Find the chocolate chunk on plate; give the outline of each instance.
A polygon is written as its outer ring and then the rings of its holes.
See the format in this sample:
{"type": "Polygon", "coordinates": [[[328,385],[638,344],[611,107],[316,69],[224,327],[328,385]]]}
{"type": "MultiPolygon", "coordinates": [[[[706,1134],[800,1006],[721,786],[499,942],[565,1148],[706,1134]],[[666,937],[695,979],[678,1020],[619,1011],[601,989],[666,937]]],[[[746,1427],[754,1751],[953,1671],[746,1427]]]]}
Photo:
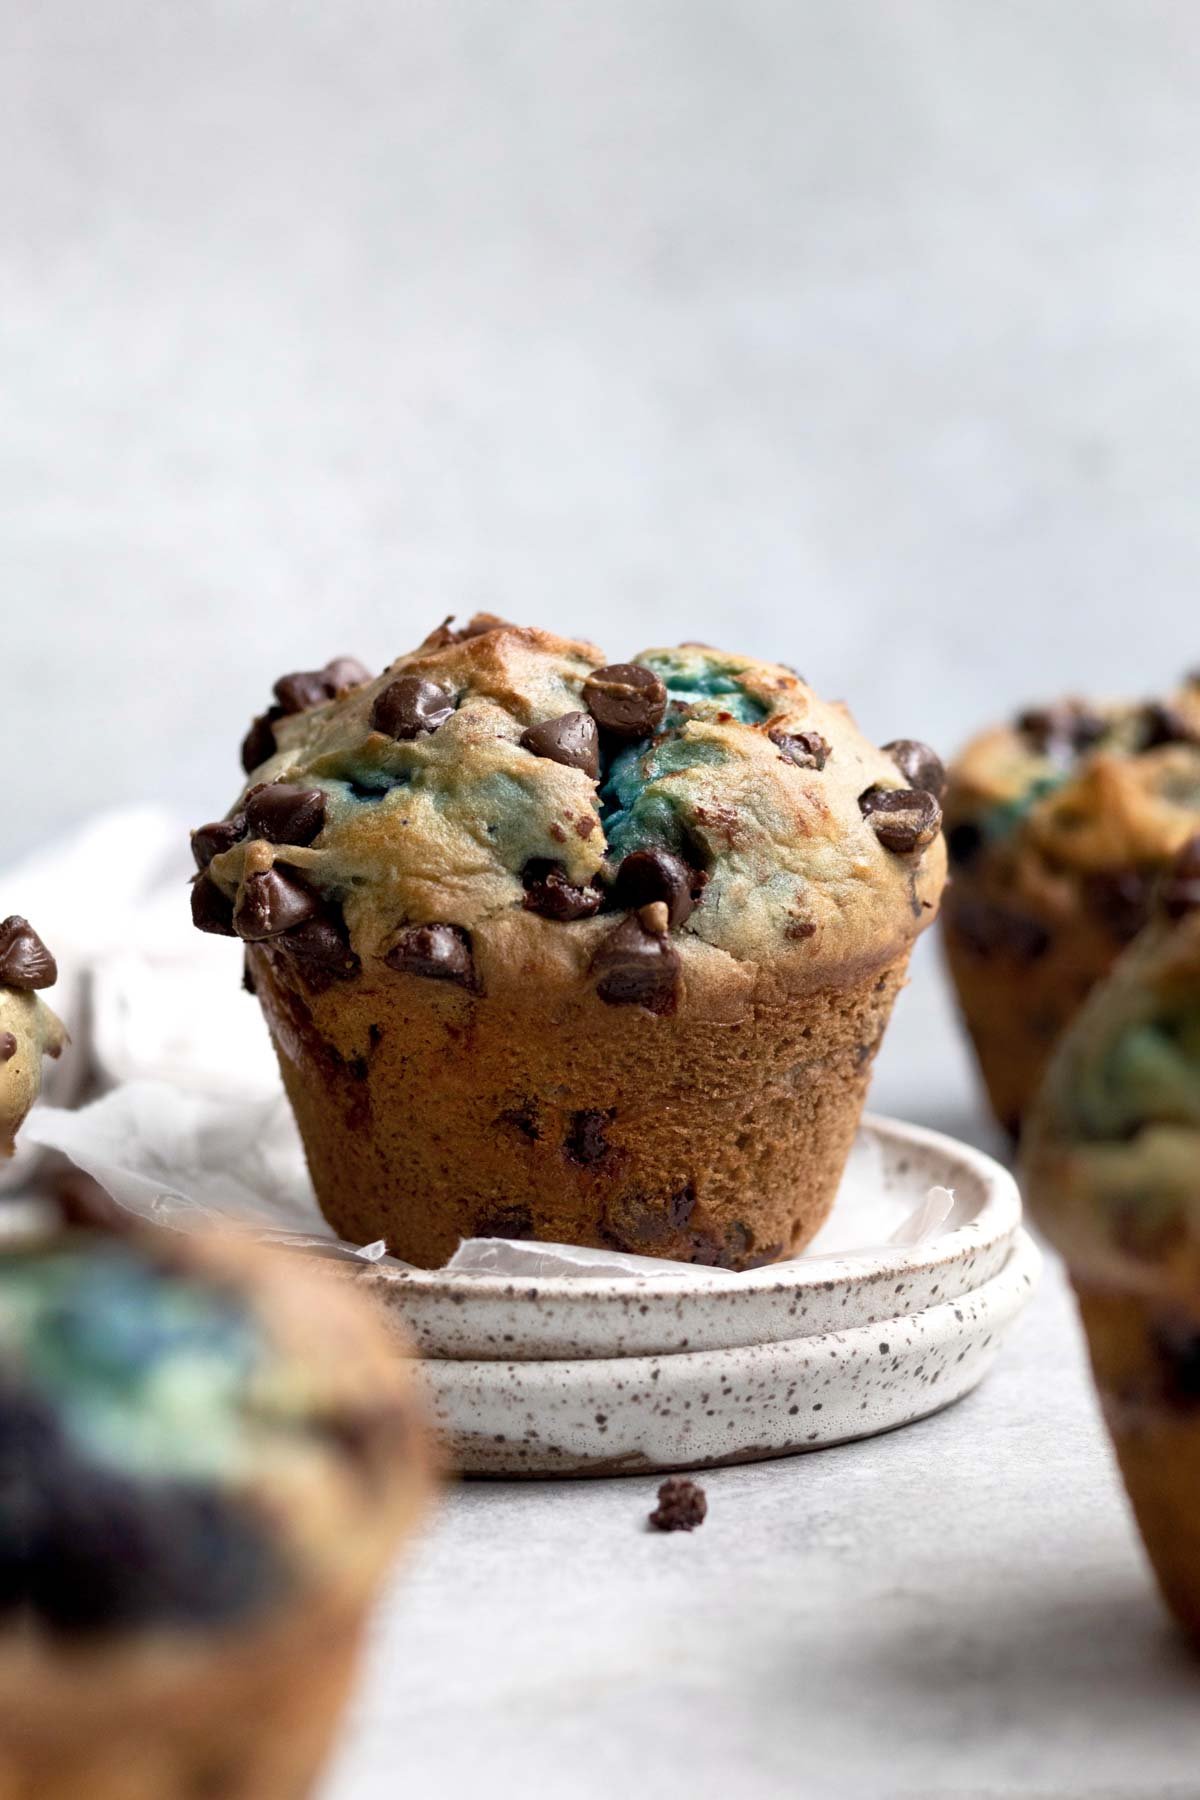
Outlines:
{"type": "Polygon", "coordinates": [[[658,1506],[649,1516],[650,1525],[660,1531],[691,1531],[703,1523],[707,1513],[706,1493],[698,1484],[686,1477],[671,1476],[658,1489],[658,1506]]]}

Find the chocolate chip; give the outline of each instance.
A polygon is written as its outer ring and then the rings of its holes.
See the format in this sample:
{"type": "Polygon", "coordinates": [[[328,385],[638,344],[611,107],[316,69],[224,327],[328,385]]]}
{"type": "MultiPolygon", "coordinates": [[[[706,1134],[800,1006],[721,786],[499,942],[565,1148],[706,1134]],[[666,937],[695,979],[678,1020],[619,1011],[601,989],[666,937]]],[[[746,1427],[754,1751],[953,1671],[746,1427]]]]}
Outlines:
{"type": "Polygon", "coordinates": [[[930,793],[940,801],[946,788],[946,773],[942,761],[929,746],[917,740],[899,739],[883,745],[883,753],[889,756],[903,775],[912,789],[930,793]]]}
{"type": "Polygon", "coordinates": [[[942,817],[940,805],[933,795],[923,790],[907,789],[887,789],[873,785],[859,796],[859,806],[883,846],[894,853],[907,854],[923,849],[938,835],[942,817]]]}
{"type": "Polygon", "coordinates": [[[659,1531],[668,1532],[683,1530],[690,1532],[704,1522],[707,1511],[707,1502],[704,1490],[692,1480],[682,1477],[670,1477],[658,1488],[658,1506],[649,1515],[649,1524],[659,1531]]]}
{"type": "Polygon", "coordinates": [[[697,1198],[694,1184],[688,1182],[664,1195],[651,1196],[638,1192],[606,1196],[602,1209],[601,1236],[615,1247],[635,1253],[658,1251],[680,1260],[691,1260],[686,1249],[679,1246],[678,1239],[696,1210],[697,1198]]]}
{"type": "Polygon", "coordinates": [[[1108,722],[1081,701],[1067,700],[1045,708],[1027,710],[1018,716],[1017,728],[1039,753],[1061,757],[1073,755],[1090,748],[1108,733],[1108,722]]]}
{"type": "Polygon", "coordinates": [[[251,835],[277,845],[307,846],[319,835],[325,823],[326,797],[323,790],[285,783],[261,785],[248,796],[245,811],[245,823],[251,835]]]}
{"type": "Polygon", "coordinates": [[[1168,917],[1177,920],[1191,912],[1200,910],[1200,835],[1189,840],[1178,855],[1163,884],[1160,899],[1161,906],[1168,917]]]}
{"type": "Polygon", "coordinates": [[[233,922],[233,903],[207,874],[201,874],[192,882],[191,895],[191,912],[193,925],[201,931],[216,935],[237,936],[233,922]]]}
{"type": "Polygon", "coordinates": [[[470,1235],[480,1238],[498,1238],[514,1240],[532,1239],[535,1229],[532,1214],[527,1207],[517,1204],[510,1204],[487,1212],[475,1222],[470,1235]]]}
{"type": "Polygon", "coordinates": [[[536,1103],[531,1100],[525,1100],[518,1106],[506,1109],[499,1114],[499,1122],[514,1129],[530,1142],[537,1142],[541,1136],[536,1103]]]}
{"type": "Polygon", "coordinates": [[[529,727],[521,735],[520,744],[533,754],[569,767],[580,769],[593,779],[598,778],[600,770],[598,729],[594,718],[587,712],[574,711],[529,727]]]}
{"type": "Polygon", "coordinates": [[[1139,722],[1139,748],[1148,750],[1175,744],[1200,744],[1200,730],[1174,708],[1159,702],[1151,702],[1142,707],[1139,722]]]}
{"type": "Polygon", "coordinates": [[[454,696],[437,683],[416,675],[402,675],[391,682],[377,697],[372,708],[371,723],[373,728],[398,741],[412,740],[421,734],[435,732],[454,713],[454,696]]]}
{"type": "Polygon", "coordinates": [[[318,974],[336,979],[348,979],[357,974],[360,967],[359,959],[351,947],[348,932],[340,915],[327,904],[321,911],[277,937],[275,947],[300,960],[309,975],[318,974]]]}
{"type": "Polygon", "coordinates": [[[440,648],[461,643],[498,630],[515,629],[509,621],[491,613],[480,613],[475,615],[463,626],[455,628],[452,623],[454,615],[448,615],[442,622],[426,639],[423,647],[440,648]]]}
{"type": "Polygon", "coordinates": [[[664,849],[650,848],[632,852],[624,858],[619,866],[613,890],[614,903],[620,908],[635,911],[645,905],[660,901],[666,903],[670,928],[677,928],[685,922],[694,909],[699,888],[696,875],[682,858],[664,849]]]}
{"type": "Polygon", "coordinates": [[[1084,901],[1090,912],[1121,942],[1130,942],[1147,922],[1155,877],[1153,872],[1135,868],[1121,870],[1098,871],[1084,877],[1082,888],[1084,901]]]}
{"type": "Polygon", "coordinates": [[[354,658],[339,656],[319,670],[295,672],[280,678],[274,685],[274,695],[283,714],[290,715],[305,711],[333,700],[372,679],[368,670],[354,658]]]}
{"type": "Polygon", "coordinates": [[[285,716],[285,709],[277,705],[269,708],[267,712],[255,718],[242,743],[241,758],[243,769],[250,773],[276,754],[277,746],[273,728],[275,723],[285,716]]]}
{"type": "Polygon", "coordinates": [[[191,846],[197,869],[204,873],[215,856],[226,851],[245,837],[247,829],[245,814],[240,812],[229,819],[206,824],[191,833],[191,846]]]}
{"type": "Polygon", "coordinates": [[[611,1148],[606,1137],[606,1129],[614,1116],[614,1110],[583,1109],[573,1112],[563,1146],[564,1153],[568,1160],[584,1167],[592,1166],[604,1160],[611,1148]]]}
{"type": "Polygon", "coordinates": [[[673,1012],[677,1005],[681,968],[679,955],[669,938],[646,930],[635,915],[621,922],[601,944],[593,960],[593,971],[598,976],[597,993],[602,1002],[612,1005],[639,1005],[656,1014],[665,1015],[673,1012]]]}
{"type": "Polygon", "coordinates": [[[51,987],[57,980],[57,967],[54,958],[38,935],[24,918],[18,915],[11,915],[0,924],[0,985],[25,991],[51,987]]]}
{"type": "Polygon", "coordinates": [[[474,968],[469,935],[461,927],[440,923],[409,926],[403,929],[383,960],[393,970],[426,978],[450,981],[466,986],[474,985],[474,968]]]}
{"type": "Polygon", "coordinates": [[[769,739],[779,748],[782,758],[802,768],[822,771],[832,751],[826,740],[816,732],[799,732],[789,733],[777,728],[769,732],[769,739]]]}
{"type": "Polygon", "coordinates": [[[603,893],[594,883],[581,887],[569,883],[562,864],[546,859],[533,859],[525,865],[522,875],[525,892],[523,903],[525,909],[555,921],[567,922],[592,916],[598,911],[603,901],[603,893]]]}
{"type": "Polygon", "coordinates": [[[244,940],[257,941],[277,936],[312,918],[320,909],[320,899],[306,884],[276,866],[262,871],[248,874],[243,879],[233,916],[235,930],[244,940]]]}
{"type": "Polygon", "coordinates": [[[17,1048],[17,1039],[12,1032],[6,1030],[0,1034],[0,1063],[8,1062],[15,1055],[17,1048]]]}
{"type": "Polygon", "coordinates": [[[986,900],[956,896],[952,892],[947,905],[947,922],[975,955],[985,959],[995,956],[1008,956],[1019,962],[1034,962],[1044,955],[1052,942],[1050,933],[1041,922],[1025,914],[1010,911],[986,900]]]}
{"type": "Polygon", "coordinates": [[[667,705],[667,692],[662,680],[651,670],[639,664],[607,665],[592,672],[583,685],[583,700],[598,724],[613,740],[634,741],[651,735],[662,721],[667,705]]]}
{"type": "Polygon", "coordinates": [[[965,869],[975,862],[985,846],[985,834],[977,823],[965,819],[954,825],[947,834],[947,849],[950,862],[956,867],[965,869]]]}

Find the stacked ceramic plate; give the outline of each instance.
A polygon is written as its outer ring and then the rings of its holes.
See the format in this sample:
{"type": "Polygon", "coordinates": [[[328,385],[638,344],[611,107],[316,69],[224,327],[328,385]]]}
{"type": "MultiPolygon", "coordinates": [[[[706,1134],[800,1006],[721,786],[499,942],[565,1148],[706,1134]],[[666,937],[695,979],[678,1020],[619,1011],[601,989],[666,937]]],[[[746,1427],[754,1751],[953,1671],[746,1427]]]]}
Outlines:
{"type": "Polygon", "coordinates": [[[1009,1173],[980,1152],[931,1132],[880,1118],[863,1124],[878,1191],[839,1199],[839,1236],[853,1242],[855,1205],[870,1211],[873,1234],[890,1215],[899,1233],[932,1189],[948,1190],[943,1228],[912,1243],[812,1255],[738,1276],[697,1269],[662,1275],[578,1275],[421,1271],[358,1263],[353,1279],[370,1285],[421,1351],[433,1410],[464,1473],[527,1477],[668,1470],[786,1455],[880,1432],[925,1416],[960,1398],[981,1380],[1033,1290],[1039,1254],[1022,1227],[1018,1191],[1009,1173]]]}

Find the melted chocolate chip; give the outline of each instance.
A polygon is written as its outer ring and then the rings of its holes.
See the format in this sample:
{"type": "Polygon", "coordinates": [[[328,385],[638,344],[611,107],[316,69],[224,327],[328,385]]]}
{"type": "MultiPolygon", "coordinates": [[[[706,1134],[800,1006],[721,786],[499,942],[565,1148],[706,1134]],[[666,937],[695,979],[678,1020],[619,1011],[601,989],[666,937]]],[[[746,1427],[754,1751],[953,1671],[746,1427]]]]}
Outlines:
{"type": "Polygon", "coordinates": [[[1017,728],[1040,754],[1061,757],[1069,757],[1091,748],[1108,733],[1108,723],[1081,701],[1067,700],[1049,707],[1027,710],[1018,716],[1017,728]]]}
{"type": "Polygon", "coordinates": [[[935,797],[924,790],[906,789],[887,789],[874,785],[859,796],[859,807],[884,847],[897,854],[909,854],[923,849],[936,837],[941,825],[941,808],[935,797]]]}
{"type": "Polygon", "coordinates": [[[601,729],[616,741],[631,742],[651,735],[662,721],[667,705],[667,692],[662,680],[651,670],[639,664],[606,665],[592,672],[584,683],[582,694],[585,704],[601,729]]]}
{"type": "Polygon", "coordinates": [[[351,978],[359,972],[360,962],[352,948],[344,921],[332,907],[327,905],[312,917],[293,927],[277,938],[275,947],[298,959],[309,979],[309,985],[326,986],[322,977],[338,980],[351,978]]]}
{"type": "Polygon", "coordinates": [[[295,672],[280,678],[274,685],[275,698],[284,715],[297,714],[333,700],[370,680],[372,676],[361,663],[351,657],[338,657],[319,670],[295,672]]]}
{"type": "Polygon", "coordinates": [[[525,890],[523,905],[525,909],[555,921],[568,922],[594,915],[603,903],[603,893],[594,883],[581,888],[570,883],[561,864],[545,859],[532,859],[523,870],[522,879],[525,890]]]}
{"type": "Polygon", "coordinates": [[[390,683],[377,697],[372,708],[371,723],[373,728],[398,741],[409,741],[420,735],[434,732],[452,716],[455,706],[453,695],[437,683],[416,675],[402,675],[390,683]]]}
{"type": "Polygon", "coordinates": [[[679,954],[667,936],[647,931],[636,916],[629,916],[601,944],[593,960],[592,968],[598,978],[596,991],[601,1001],[611,1005],[638,1005],[660,1016],[672,1013],[677,1005],[681,971],[679,954]]]}
{"type": "Polygon", "coordinates": [[[1167,917],[1177,920],[1194,911],[1200,911],[1200,834],[1186,843],[1173,864],[1162,886],[1160,897],[1160,904],[1167,917]]]}
{"type": "Polygon", "coordinates": [[[372,674],[357,658],[342,656],[332,659],[325,667],[324,674],[331,691],[331,698],[337,698],[372,680],[372,674]]]}
{"type": "Polygon", "coordinates": [[[690,1532],[703,1523],[707,1513],[707,1503],[704,1489],[688,1478],[673,1476],[664,1481],[658,1489],[658,1506],[649,1514],[649,1524],[658,1531],[669,1532],[682,1530],[690,1532]]]}
{"type": "Polygon", "coordinates": [[[384,958],[385,963],[393,970],[426,978],[449,981],[470,987],[474,985],[474,968],[469,935],[461,927],[440,923],[409,926],[403,929],[384,958]]]}
{"type": "Polygon", "coordinates": [[[191,889],[191,912],[193,925],[201,931],[216,935],[237,936],[233,922],[233,903],[207,874],[201,874],[193,881],[191,889]]]}
{"type": "Polygon", "coordinates": [[[781,729],[773,729],[768,734],[770,739],[778,748],[782,758],[801,768],[822,771],[832,752],[826,740],[817,732],[786,732],[781,729]]]}
{"type": "Polygon", "coordinates": [[[942,761],[929,746],[917,740],[899,739],[884,745],[883,752],[891,758],[912,789],[927,792],[940,801],[946,789],[946,772],[942,761]]]}
{"type": "Polygon", "coordinates": [[[0,1034],[0,1063],[8,1062],[16,1053],[17,1049],[17,1039],[12,1032],[6,1030],[0,1034]]]}
{"type": "Polygon", "coordinates": [[[319,897],[302,881],[276,866],[244,877],[233,915],[234,930],[245,940],[258,941],[277,936],[312,918],[321,909],[319,897]]]}
{"type": "Polygon", "coordinates": [[[243,769],[249,774],[277,753],[277,745],[273,728],[276,722],[285,716],[285,708],[276,705],[254,719],[242,743],[241,758],[243,769]]]}
{"type": "Polygon", "coordinates": [[[533,754],[569,767],[580,769],[593,779],[598,779],[600,769],[598,728],[594,719],[588,712],[572,711],[558,717],[529,727],[522,734],[519,744],[533,754]]]}
{"type": "Polygon", "coordinates": [[[246,801],[245,824],[251,835],[277,845],[308,846],[319,835],[325,823],[326,799],[323,790],[286,783],[272,783],[253,789],[246,801]]]}
{"type": "Polygon", "coordinates": [[[564,1154],[568,1160],[584,1167],[593,1166],[607,1158],[611,1147],[606,1136],[606,1129],[615,1115],[615,1109],[607,1110],[585,1109],[573,1112],[563,1146],[564,1154]]]}
{"type": "Polygon", "coordinates": [[[661,901],[666,904],[669,928],[677,928],[685,922],[694,909],[701,882],[681,857],[662,849],[652,848],[632,852],[623,859],[619,867],[613,891],[614,902],[620,908],[635,911],[648,904],[661,901]]]}
{"type": "Polygon", "coordinates": [[[191,833],[191,846],[197,869],[204,873],[215,856],[228,850],[245,837],[247,829],[245,814],[240,812],[229,819],[203,825],[191,833]]]}
{"type": "Polygon", "coordinates": [[[1139,721],[1139,749],[1148,750],[1176,744],[1200,744],[1200,731],[1174,707],[1158,702],[1150,702],[1142,708],[1139,721]]]}
{"type": "Polygon", "coordinates": [[[43,989],[53,986],[57,979],[57,968],[55,960],[41,939],[25,918],[12,914],[0,924],[0,985],[24,991],[43,989]]]}

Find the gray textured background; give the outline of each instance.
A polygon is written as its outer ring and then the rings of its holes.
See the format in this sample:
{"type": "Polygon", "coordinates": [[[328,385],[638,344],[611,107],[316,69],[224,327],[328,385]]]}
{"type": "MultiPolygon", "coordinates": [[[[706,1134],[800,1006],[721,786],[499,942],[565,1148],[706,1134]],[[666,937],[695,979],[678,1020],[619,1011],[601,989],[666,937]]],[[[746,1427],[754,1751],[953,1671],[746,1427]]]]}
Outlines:
{"type": "Polygon", "coordinates": [[[345,649],[382,663],[444,613],[480,606],[589,633],[620,654],[661,638],[700,637],[794,661],[826,692],[848,695],[872,733],[925,735],[945,746],[1015,698],[1069,681],[1150,688],[1200,653],[1196,624],[1200,257],[1196,225],[1200,19],[1190,0],[777,0],[392,0],[9,1],[0,7],[0,327],[0,595],[9,771],[0,822],[11,855],[107,799],[150,794],[207,816],[229,797],[238,737],[277,673],[345,649]]]}

